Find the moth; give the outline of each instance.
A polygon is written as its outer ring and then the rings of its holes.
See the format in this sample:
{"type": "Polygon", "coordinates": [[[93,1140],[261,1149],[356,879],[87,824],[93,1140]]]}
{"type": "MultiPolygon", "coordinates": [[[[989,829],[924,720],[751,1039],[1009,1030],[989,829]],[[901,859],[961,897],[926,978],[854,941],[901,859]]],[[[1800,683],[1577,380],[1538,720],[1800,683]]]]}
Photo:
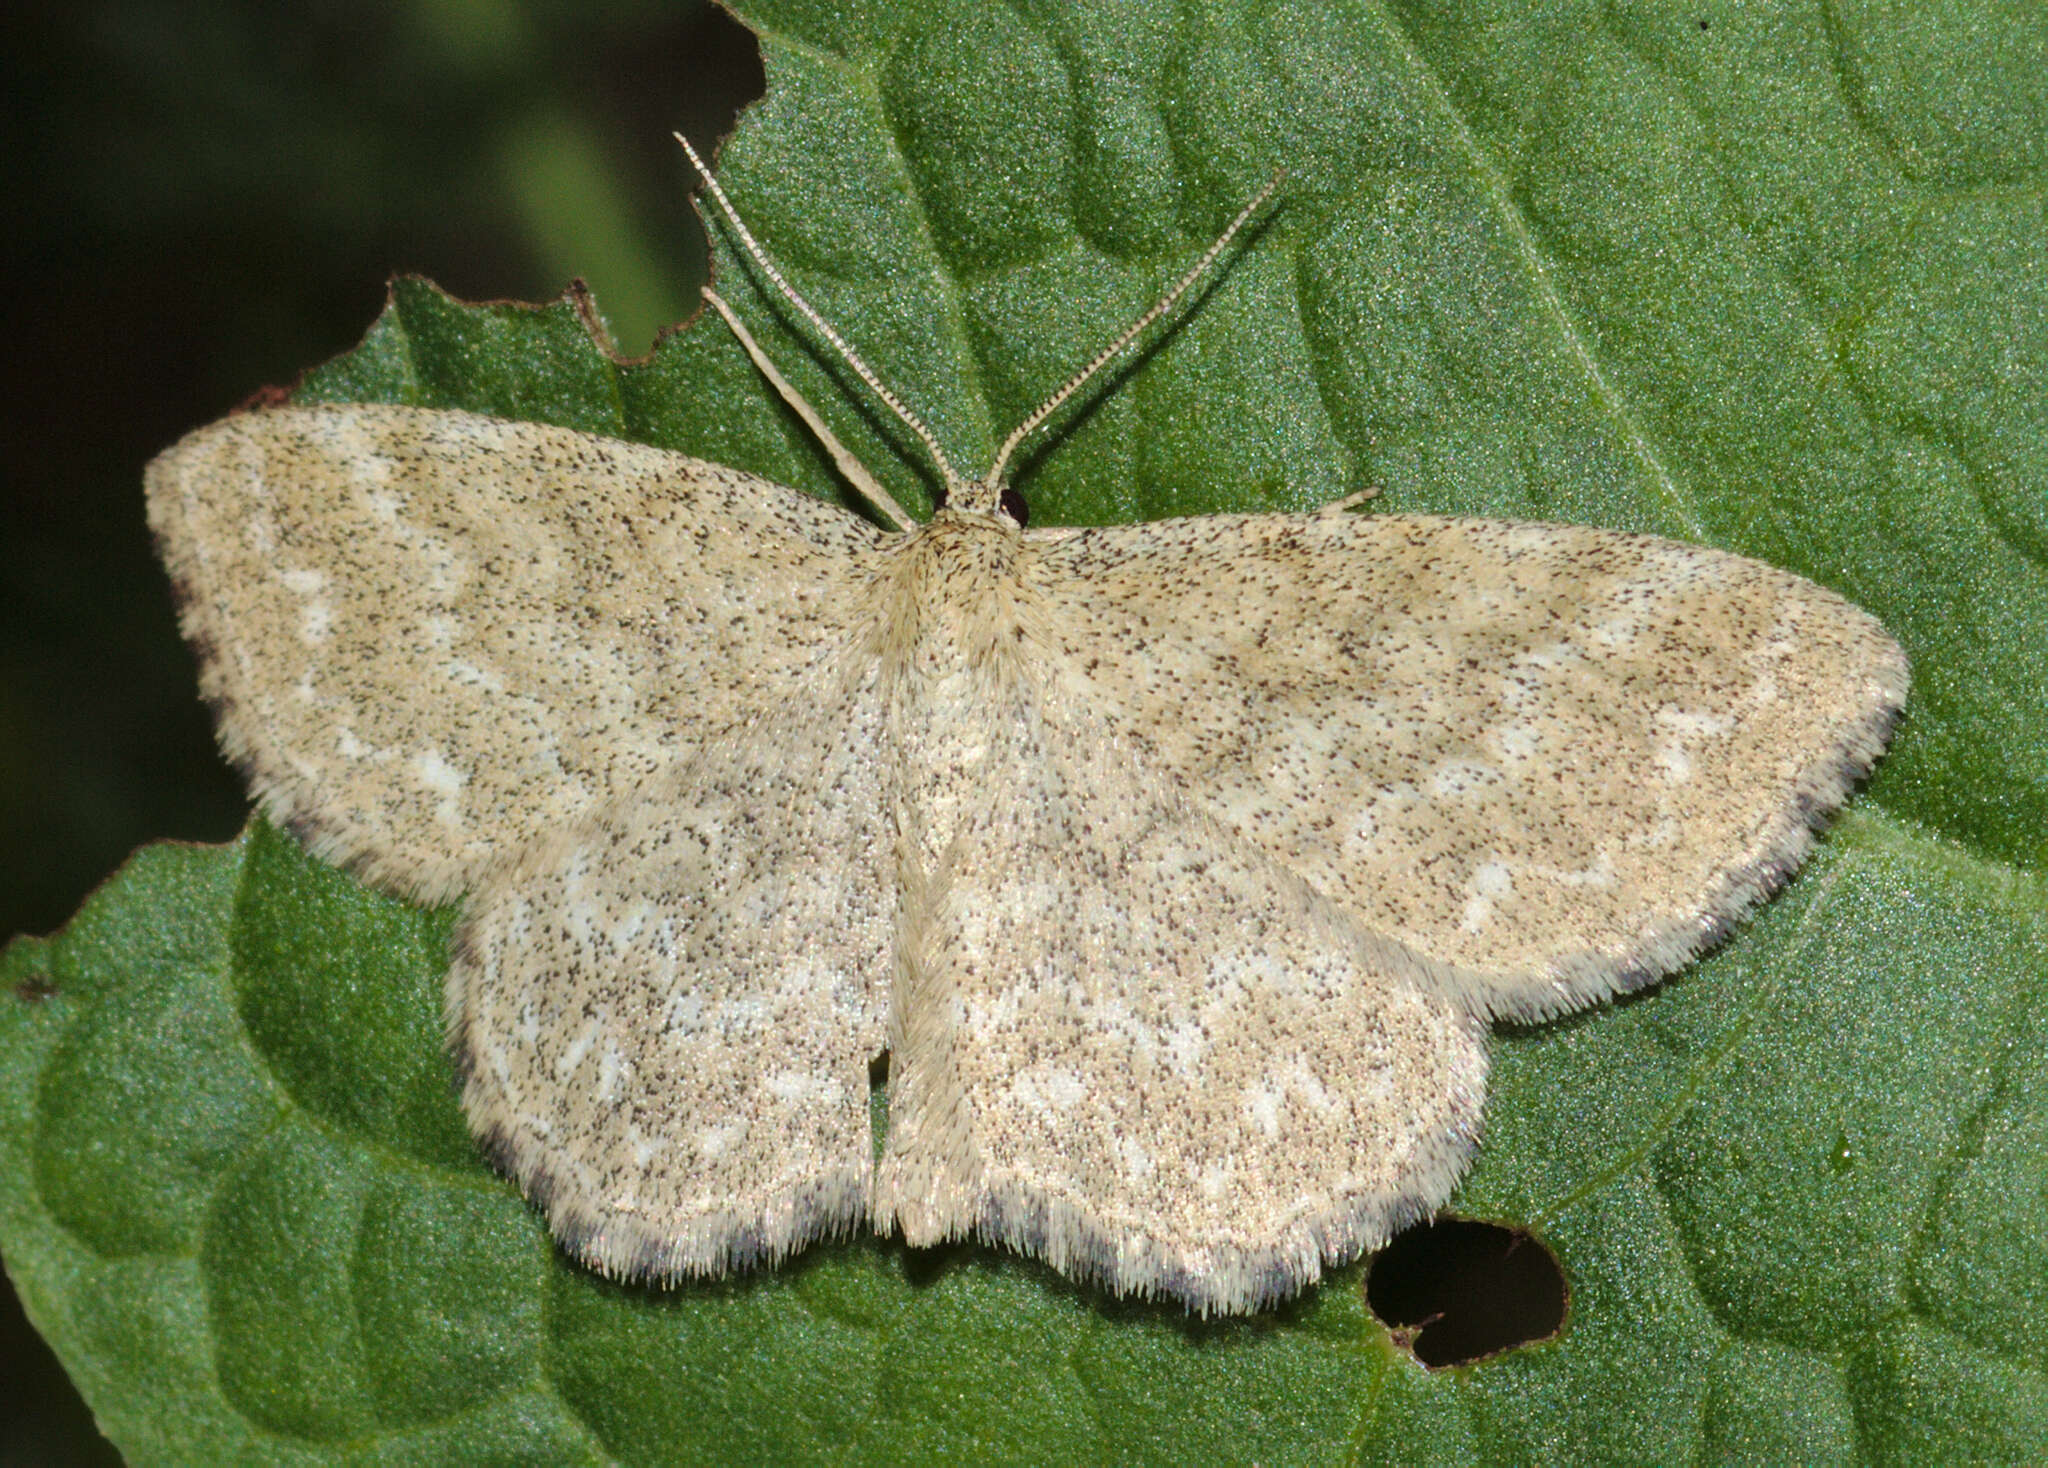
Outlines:
{"type": "Polygon", "coordinates": [[[1023,422],[981,478],[958,476],[923,423],[782,277],[705,170],[706,183],[753,260],[927,447],[948,497],[919,524],[841,447],[715,295],[753,359],[804,416],[884,525],[741,470],[634,443],[453,411],[366,404],[245,411],[184,438],[147,469],[148,510],[220,730],[265,815],[381,889],[432,903],[466,897],[446,984],[446,1021],[472,1131],[577,1259],[612,1276],[660,1283],[769,1263],[866,1222],[919,1246],[975,1234],[1113,1290],[1167,1296],[1200,1313],[1251,1311],[1288,1296],[1445,1201],[1469,1160],[1486,1095],[1488,1022],[1557,1016],[1665,976],[1711,944],[1799,865],[1821,820],[1877,759],[1908,693],[1907,659],[1870,615],[1801,577],[1714,549],[1588,527],[1362,512],[1223,515],[1096,528],[1026,528],[1005,488],[1012,452],[1212,266],[1267,195],[1255,198],[1176,286],[1023,422]],[[887,1053],[887,1129],[878,1154],[869,1123],[870,1066],[887,1053]]]}

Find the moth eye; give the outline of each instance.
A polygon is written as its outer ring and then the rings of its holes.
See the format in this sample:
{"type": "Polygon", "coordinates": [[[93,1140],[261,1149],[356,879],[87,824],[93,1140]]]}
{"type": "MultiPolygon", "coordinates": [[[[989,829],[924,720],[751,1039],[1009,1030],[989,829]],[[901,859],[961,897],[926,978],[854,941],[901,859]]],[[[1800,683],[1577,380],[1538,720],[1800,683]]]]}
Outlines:
{"type": "Polygon", "coordinates": [[[1000,509],[1021,528],[1028,526],[1029,520],[1029,510],[1027,502],[1020,492],[1013,488],[1006,487],[1000,494],[1000,509]]]}

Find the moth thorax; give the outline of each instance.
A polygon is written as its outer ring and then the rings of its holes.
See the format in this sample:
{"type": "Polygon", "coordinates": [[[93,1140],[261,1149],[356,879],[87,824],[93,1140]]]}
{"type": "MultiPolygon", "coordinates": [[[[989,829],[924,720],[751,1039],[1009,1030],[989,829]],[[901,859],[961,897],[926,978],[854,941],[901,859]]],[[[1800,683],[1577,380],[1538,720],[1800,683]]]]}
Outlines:
{"type": "Polygon", "coordinates": [[[1006,518],[947,508],[916,532],[904,547],[894,590],[892,650],[902,659],[902,670],[925,683],[962,679],[1011,688],[1022,674],[1017,655],[1043,621],[1032,584],[1031,551],[1017,526],[1006,518]]]}

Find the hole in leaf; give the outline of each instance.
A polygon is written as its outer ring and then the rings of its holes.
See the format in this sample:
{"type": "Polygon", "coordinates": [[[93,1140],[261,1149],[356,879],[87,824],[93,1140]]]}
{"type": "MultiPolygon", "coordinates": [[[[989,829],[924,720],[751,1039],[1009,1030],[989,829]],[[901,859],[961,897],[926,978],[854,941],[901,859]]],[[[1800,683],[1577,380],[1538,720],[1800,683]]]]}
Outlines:
{"type": "Polygon", "coordinates": [[[1480,1221],[1440,1218],[1402,1232],[1374,1257],[1365,1288],[1368,1305],[1404,1348],[1427,1368],[1468,1364],[1555,1336],[1563,1325],[1569,1296],[1562,1270],[1550,1250],[1525,1231],[1480,1221]]]}

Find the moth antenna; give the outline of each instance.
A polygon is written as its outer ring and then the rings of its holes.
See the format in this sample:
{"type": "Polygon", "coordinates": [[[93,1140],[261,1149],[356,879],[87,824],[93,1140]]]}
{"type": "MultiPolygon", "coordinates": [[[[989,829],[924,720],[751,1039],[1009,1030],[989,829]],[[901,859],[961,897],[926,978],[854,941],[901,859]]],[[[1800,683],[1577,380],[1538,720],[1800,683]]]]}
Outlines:
{"type": "Polygon", "coordinates": [[[966,487],[924,422],[879,377],[808,301],[790,284],[741,219],[714,175],[688,140],[680,132],[674,133],[723,215],[750,256],[782,294],[802,314],[885,405],[919,438],[943,479],[949,499],[966,487]]]}
{"type": "Polygon", "coordinates": [[[1277,170],[1176,284],[1081,368],[1015,428],[1001,446],[983,483],[999,490],[1008,461],[1021,442],[1034,431],[1145,330],[1172,309],[1182,296],[1208,271],[1238,233],[1277,189],[1285,177],[1285,169],[1277,170]]]}
{"type": "Polygon", "coordinates": [[[760,372],[827,450],[843,476],[900,531],[914,529],[917,522],[904,512],[864,465],[839,442],[816,411],[778,370],[730,306],[707,285],[700,290],[703,298],[717,310],[760,372]]]}

